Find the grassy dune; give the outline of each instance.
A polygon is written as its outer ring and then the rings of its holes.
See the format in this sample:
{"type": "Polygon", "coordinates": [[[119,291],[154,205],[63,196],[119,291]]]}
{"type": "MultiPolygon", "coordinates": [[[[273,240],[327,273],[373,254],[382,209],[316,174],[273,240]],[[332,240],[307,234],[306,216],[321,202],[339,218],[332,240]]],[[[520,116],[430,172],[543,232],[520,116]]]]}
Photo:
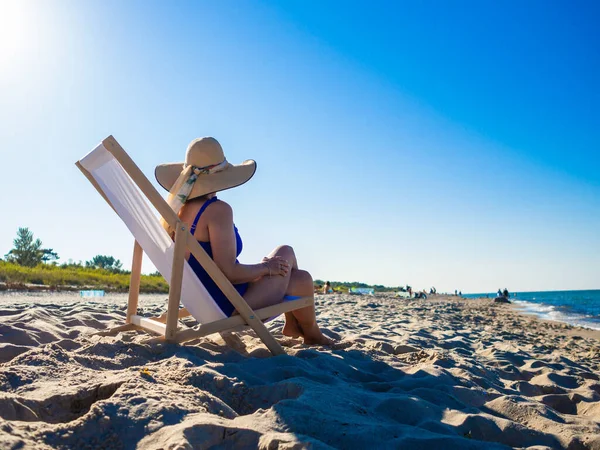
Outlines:
{"type": "MultiPolygon", "coordinates": [[[[89,268],[73,265],[64,267],[47,264],[41,264],[35,267],[24,267],[16,264],[0,261],[0,282],[5,283],[6,287],[12,289],[24,288],[29,284],[44,286],[56,289],[66,289],[91,288],[112,291],[125,291],[129,288],[130,273],[115,273],[101,269],[89,268]]],[[[146,293],[168,293],[168,285],[161,275],[142,275],[140,290],[146,293]]]]}
{"type": "MultiPolygon", "coordinates": [[[[49,264],[40,264],[35,267],[26,267],[0,260],[0,284],[0,289],[30,289],[36,286],[42,289],[46,288],[60,290],[99,289],[110,291],[127,291],[129,287],[130,274],[128,272],[116,273],[107,270],[85,267],[74,264],[61,266],[49,264]]],[[[142,275],[140,290],[145,293],[168,293],[168,285],[161,275],[142,275]]],[[[350,287],[363,287],[374,288],[377,292],[395,291],[400,288],[375,285],[370,285],[358,282],[340,282],[334,281],[330,283],[334,291],[338,293],[347,293],[350,287]]],[[[325,282],[321,280],[315,280],[315,288],[321,288],[325,282]]]]}

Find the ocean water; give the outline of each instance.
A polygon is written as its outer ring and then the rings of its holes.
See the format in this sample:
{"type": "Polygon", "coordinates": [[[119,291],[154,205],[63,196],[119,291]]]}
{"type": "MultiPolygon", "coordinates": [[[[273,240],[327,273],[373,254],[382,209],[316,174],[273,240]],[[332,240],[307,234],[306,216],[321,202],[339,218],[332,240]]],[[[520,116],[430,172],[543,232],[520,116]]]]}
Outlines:
{"type": "MultiPolygon", "coordinates": [[[[600,290],[581,290],[577,291],[553,291],[531,292],[518,292],[515,297],[512,292],[510,300],[523,312],[533,314],[543,319],[553,320],[593,329],[600,330],[600,290]]],[[[477,298],[483,296],[496,297],[496,292],[487,294],[469,294],[463,296],[469,298],[477,298]]]]}

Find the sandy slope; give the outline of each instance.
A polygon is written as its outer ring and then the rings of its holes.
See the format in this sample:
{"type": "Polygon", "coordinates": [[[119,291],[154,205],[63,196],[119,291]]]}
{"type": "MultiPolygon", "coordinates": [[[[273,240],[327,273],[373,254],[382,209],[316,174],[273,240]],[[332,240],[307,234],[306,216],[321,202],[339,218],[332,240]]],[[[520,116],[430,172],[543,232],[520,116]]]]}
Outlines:
{"type": "MultiPolygon", "coordinates": [[[[303,347],[298,340],[282,338],[290,355],[272,358],[252,333],[230,335],[225,343],[218,335],[182,346],[142,344],[143,335],[134,331],[114,337],[90,337],[90,332],[120,323],[124,315],[126,298],[107,299],[100,303],[74,301],[76,297],[33,299],[16,304],[0,296],[0,448],[235,448],[494,448],[543,446],[551,448],[600,448],[600,340],[596,334],[559,324],[539,321],[485,300],[469,301],[450,299],[407,301],[380,296],[317,296],[320,323],[341,342],[333,349],[303,347]]],[[[147,314],[157,314],[164,306],[164,298],[149,297],[142,303],[147,314]]],[[[280,336],[281,320],[270,323],[270,329],[280,336]]]]}

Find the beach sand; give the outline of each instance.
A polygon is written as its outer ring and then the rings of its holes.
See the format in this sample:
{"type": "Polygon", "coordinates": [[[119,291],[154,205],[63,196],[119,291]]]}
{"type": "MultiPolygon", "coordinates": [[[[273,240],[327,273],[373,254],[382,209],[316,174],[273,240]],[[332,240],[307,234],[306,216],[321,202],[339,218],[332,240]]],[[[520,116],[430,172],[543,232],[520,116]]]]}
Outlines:
{"type": "MultiPolygon", "coordinates": [[[[306,347],[298,340],[281,336],[281,318],[267,325],[285,346],[288,356],[272,357],[251,331],[200,339],[183,346],[142,344],[147,335],[134,331],[111,337],[90,336],[94,331],[121,324],[125,314],[125,295],[114,301],[83,302],[73,297],[59,302],[48,296],[43,302],[12,302],[0,296],[0,449],[94,448],[139,449],[244,448],[284,449],[373,448],[436,448],[453,449],[538,448],[600,449],[600,334],[520,314],[508,305],[498,305],[489,300],[464,300],[439,296],[426,300],[404,300],[382,295],[372,296],[329,295],[316,297],[319,321],[329,336],[339,340],[334,348],[306,347]]],[[[167,304],[163,296],[140,302],[145,314],[159,314],[167,304]]]]}

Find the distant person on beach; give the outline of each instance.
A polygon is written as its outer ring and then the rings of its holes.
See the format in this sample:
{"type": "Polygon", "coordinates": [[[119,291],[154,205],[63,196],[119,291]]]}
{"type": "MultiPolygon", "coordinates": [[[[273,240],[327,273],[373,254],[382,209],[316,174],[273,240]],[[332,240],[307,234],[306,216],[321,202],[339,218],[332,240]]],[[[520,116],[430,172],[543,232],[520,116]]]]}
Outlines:
{"type": "Polygon", "coordinates": [[[329,281],[327,281],[323,287],[322,293],[324,294],[328,294],[333,293],[333,290],[329,281]]]}
{"type": "Polygon", "coordinates": [[[505,288],[503,292],[500,288],[497,293],[497,297],[494,300],[495,303],[512,303],[508,300],[510,296],[510,295],[507,289],[505,288]]]}
{"type": "MultiPolygon", "coordinates": [[[[155,175],[159,184],[169,192],[167,202],[185,224],[189,230],[251,308],[259,309],[293,299],[313,295],[313,280],[309,272],[300,269],[293,248],[284,244],[276,248],[260,262],[255,264],[240,264],[237,259],[242,250],[242,240],[233,220],[233,209],[229,204],[217,198],[215,193],[245,184],[256,172],[256,162],[250,159],[239,165],[233,165],[228,162],[218,141],[210,136],[191,141],[187,149],[185,162],[162,164],[156,167],[155,175]]],[[[285,314],[285,323],[282,332],[286,336],[303,337],[305,344],[328,345],[332,343],[321,331],[316,320],[315,307],[311,305],[285,314]]],[[[187,254],[188,263],[224,314],[229,317],[237,313],[235,308],[193,255],[187,254]]],[[[173,237],[174,231],[164,220],[163,225],[169,234],[173,237]]]]}
{"type": "Polygon", "coordinates": [[[455,294],[453,295],[457,296],[458,294],[458,292],[455,288],[455,294]]]}

